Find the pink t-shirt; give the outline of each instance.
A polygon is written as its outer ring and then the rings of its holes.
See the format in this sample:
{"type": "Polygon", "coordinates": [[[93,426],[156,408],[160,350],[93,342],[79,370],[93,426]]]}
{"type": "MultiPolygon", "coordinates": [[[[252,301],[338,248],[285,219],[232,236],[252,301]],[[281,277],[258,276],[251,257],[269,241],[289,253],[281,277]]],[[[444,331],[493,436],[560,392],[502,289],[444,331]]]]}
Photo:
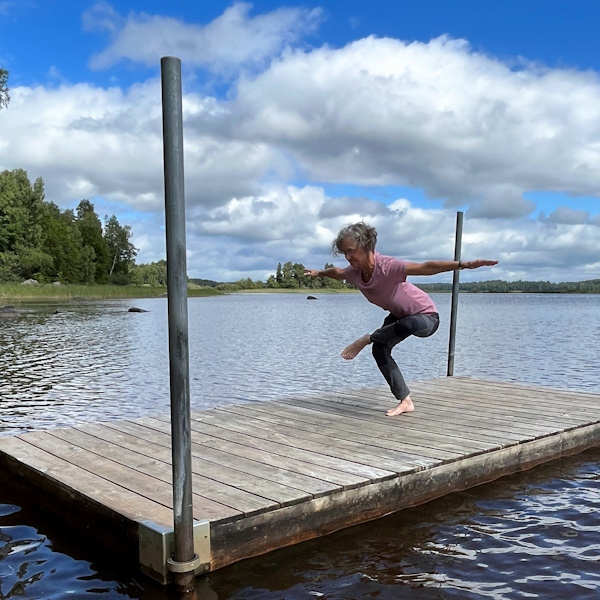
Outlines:
{"type": "Polygon", "coordinates": [[[357,287],[370,302],[390,312],[398,318],[416,314],[429,314],[438,312],[433,300],[425,292],[406,280],[407,276],[406,271],[407,265],[406,261],[401,260],[374,252],[375,258],[375,265],[373,274],[367,283],[362,280],[360,269],[348,266],[345,271],[345,279],[357,287]]]}

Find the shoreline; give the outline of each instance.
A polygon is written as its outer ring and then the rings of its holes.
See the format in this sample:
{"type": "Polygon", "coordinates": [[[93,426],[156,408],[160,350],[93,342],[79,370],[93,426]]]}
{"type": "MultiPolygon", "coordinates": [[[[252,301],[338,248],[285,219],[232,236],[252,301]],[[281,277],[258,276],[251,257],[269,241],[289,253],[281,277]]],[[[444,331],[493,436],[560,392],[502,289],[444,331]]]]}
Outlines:
{"type": "MultiPolygon", "coordinates": [[[[57,286],[50,284],[34,286],[23,286],[19,284],[12,284],[0,283],[0,306],[13,302],[31,302],[93,300],[108,300],[154,298],[167,297],[166,288],[160,287],[97,285],[66,285],[57,286]]],[[[222,291],[201,287],[188,287],[188,297],[203,297],[224,295],[222,291]]]]}
{"type": "MultiPolygon", "coordinates": [[[[82,285],[66,285],[56,286],[49,284],[34,286],[23,286],[19,284],[6,284],[0,283],[0,307],[12,303],[60,301],[137,299],[167,297],[166,288],[160,287],[97,285],[88,286],[82,285]]],[[[188,298],[221,296],[236,294],[304,294],[311,295],[328,294],[356,294],[361,292],[355,289],[323,288],[272,288],[229,290],[225,291],[209,287],[198,287],[190,286],[188,290],[188,298]]],[[[563,291],[481,291],[459,290],[463,294],[520,294],[551,295],[555,294],[582,295],[595,295],[599,292],[563,291]]],[[[429,294],[452,294],[451,290],[425,290],[429,294]]]]}

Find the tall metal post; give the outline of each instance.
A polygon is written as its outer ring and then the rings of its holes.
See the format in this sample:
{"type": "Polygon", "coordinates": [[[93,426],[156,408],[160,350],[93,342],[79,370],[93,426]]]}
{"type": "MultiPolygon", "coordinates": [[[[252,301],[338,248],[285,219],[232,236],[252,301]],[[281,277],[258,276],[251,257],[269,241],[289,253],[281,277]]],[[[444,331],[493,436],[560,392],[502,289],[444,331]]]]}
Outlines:
{"type": "MultiPolygon", "coordinates": [[[[459,270],[455,270],[453,274],[452,297],[451,307],[450,330],[449,342],[448,361],[447,376],[453,376],[454,370],[455,347],[456,327],[459,289],[459,270]]],[[[460,261],[461,257],[462,230],[463,224],[463,212],[457,211],[455,244],[454,261],[460,261]]]]}
{"type": "Polygon", "coordinates": [[[162,57],[161,63],[165,199],[167,262],[169,352],[172,448],[174,527],[174,556],[167,561],[169,570],[175,573],[175,584],[184,591],[193,588],[195,561],[193,523],[191,463],[191,432],[188,328],[184,174],[181,62],[177,57],[162,57]]]}

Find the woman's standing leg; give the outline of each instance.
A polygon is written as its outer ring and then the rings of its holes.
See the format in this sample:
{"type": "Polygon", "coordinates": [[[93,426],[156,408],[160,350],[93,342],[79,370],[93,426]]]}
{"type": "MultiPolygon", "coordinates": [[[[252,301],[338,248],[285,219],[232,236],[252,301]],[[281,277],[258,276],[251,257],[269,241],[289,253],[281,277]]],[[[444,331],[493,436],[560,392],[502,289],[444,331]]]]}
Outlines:
{"type": "Polygon", "coordinates": [[[415,315],[398,319],[390,314],[384,321],[383,326],[370,335],[370,340],[373,345],[373,355],[380,370],[387,382],[393,395],[398,399],[398,406],[386,412],[387,416],[394,416],[415,410],[410,396],[410,391],[402,373],[392,356],[392,350],[394,346],[411,335],[415,335],[419,337],[428,337],[436,331],[439,325],[439,317],[435,315],[415,315]]]}

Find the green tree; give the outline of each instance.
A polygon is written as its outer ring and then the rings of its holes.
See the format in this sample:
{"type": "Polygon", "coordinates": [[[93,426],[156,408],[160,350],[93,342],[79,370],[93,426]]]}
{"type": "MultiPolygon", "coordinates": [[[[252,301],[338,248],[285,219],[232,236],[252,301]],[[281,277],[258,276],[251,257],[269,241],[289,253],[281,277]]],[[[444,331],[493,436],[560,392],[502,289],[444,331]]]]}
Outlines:
{"type": "Polygon", "coordinates": [[[12,171],[3,171],[0,175],[0,253],[13,255],[10,259],[4,258],[3,277],[15,278],[13,276],[28,278],[41,276],[44,271],[48,271],[52,266],[52,258],[43,250],[44,188],[42,179],[38,178],[32,187],[26,171],[22,169],[16,169],[12,171]],[[6,271],[8,264],[12,265],[12,275],[6,271]]]}
{"type": "Polygon", "coordinates": [[[282,280],[281,287],[288,288],[299,288],[298,281],[294,277],[294,269],[292,263],[289,261],[282,266],[282,280]]]}
{"type": "Polygon", "coordinates": [[[267,278],[266,287],[270,288],[275,289],[280,287],[279,284],[276,279],[275,276],[271,275],[267,278]]]}
{"type": "Polygon", "coordinates": [[[147,285],[153,287],[167,287],[167,271],[166,260],[163,259],[157,262],[148,264],[134,265],[131,273],[132,283],[139,285],[147,285]]]}
{"type": "Polygon", "coordinates": [[[297,287],[303,288],[304,287],[309,287],[309,278],[304,277],[304,265],[300,263],[293,263],[293,270],[292,275],[294,279],[297,283],[297,287]]]}
{"type": "Polygon", "coordinates": [[[42,178],[38,177],[32,187],[25,171],[20,169],[16,171],[16,176],[22,198],[24,208],[27,213],[28,227],[23,241],[28,247],[41,248],[43,235],[44,197],[45,199],[44,184],[42,178]]]}
{"type": "Polygon", "coordinates": [[[28,177],[23,170],[5,171],[0,174],[0,252],[13,252],[17,246],[25,241],[29,224],[29,216],[22,196],[23,179],[28,177]]]}
{"type": "Polygon", "coordinates": [[[129,270],[133,265],[137,251],[129,241],[132,234],[130,226],[121,226],[114,216],[106,220],[106,232],[104,232],[99,218],[89,200],[82,200],[78,206],[76,216],[72,210],[61,211],[55,203],[45,201],[44,182],[40,177],[31,185],[27,172],[22,169],[0,171],[0,281],[17,281],[23,278],[34,278],[40,281],[58,279],[66,283],[107,283],[110,278],[124,284],[129,281],[129,270]]]}
{"type": "Polygon", "coordinates": [[[18,259],[16,254],[11,252],[0,252],[0,281],[15,282],[19,281],[18,270],[18,259]]]}
{"type": "MultiPolygon", "coordinates": [[[[345,282],[328,277],[324,277],[321,281],[322,283],[322,287],[329,289],[341,289],[355,287],[345,282]]],[[[323,270],[325,270],[334,266],[332,263],[326,263],[323,270]]]]}
{"type": "Polygon", "coordinates": [[[86,245],[84,245],[81,251],[82,282],[86,284],[91,284],[95,283],[96,269],[96,255],[93,247],[86,245]]]}
{"type": "Polygon", "coordinates": [[[46,279],[57,279],[65,283],[79,283],[83,282],[82,259],[82,239],[73,210],[67,210],[62,213],[56,204],[49,202],[44,205],[44,233],[43,248],[45,252],[53,258],[52,271],[42,271],[46,279]]]}
{"type": "Polygon", "coordinates": [[[84,270],[86,283],[108,283],[110,266],[110,260],[106,241],[103,236],[102,224],[94,209],[94,205],[89,200],[85,199],[78,204],[76,211],[77,216],[76,221],[81,235],[84,253],[84,262],[88,261],[84,270]],[[89,261],[93,261],[93,271],[91,270],[89,261]],[[85,251],[86,247],[91,249],[94,252],[85,251]],[[89,279],[93,273],[93,279],[89,279]]]}
{"type": "Polygon", "coordinates": [[[123,283],[130,283],[129,270],[130,266],[132,265],[137,254],[137,250],[130,241],[132,234],[130,226],[121,226],[114,214],[111,217],[105,216],[104,236],[110,261],[109,277],[116,282],[123,283]]]}
{"type": "Polygon", "coordinates": [[[17,268],[19,277],[25,279],[33,278],[39,281],[45,279],[44,272],[52,271],[53,261],[52,257],[39,248],[24,246],[18,246],[17,249],[18,264],[17,268]]]}
{"type": "Polygon", "coordinates": [[[9,89],[7,85],[8,78],[9,72],[5,69],[0,67],[0,109],[7,107],[10,100],[9,89]]]}

